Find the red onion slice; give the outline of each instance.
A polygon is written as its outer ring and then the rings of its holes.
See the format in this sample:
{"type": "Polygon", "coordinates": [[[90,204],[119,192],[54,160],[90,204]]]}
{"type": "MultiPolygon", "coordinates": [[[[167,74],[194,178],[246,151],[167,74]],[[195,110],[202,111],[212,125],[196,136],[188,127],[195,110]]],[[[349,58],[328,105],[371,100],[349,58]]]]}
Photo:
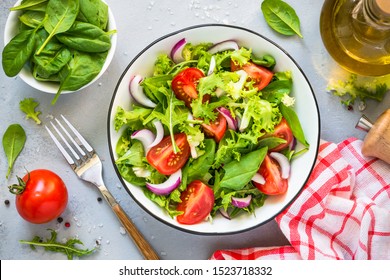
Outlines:
{"type": "Polygon", "coordinates": [[[239,208],[244,208],[249,206],[251,201],[252,197],[253,196],[249,195],[243,198],[232,197],[232,205],[239,208]]]}
{"type": "Polygon", "coordinates": [[[184,59],[182,55],[182,51],[186,43],[186,39],[184,38],[180,40],[175,44],[170,53],[171,59],[176,63],[178,63],[184,61],[184,59]]]}
{"type": "Polygon", "coordinates": [[[281,176],[283,179],[287,179],[289,177],[290,173],[290,163],[286,156],[281,153],[277,152],[271,152],[269,155],[278,162],[281,168],[281,176]]]}
{"type": "Polygon", "coordinates": [[[232,116],[229,110],[223,107],[219,107],[217,110],[224,116],[227,121],[228,127],[228,128],[233,130],[237,130],[238,124],[237,125],[237,120],[232,116]]]}
{"type": "Polygon", "coordinates": [[[261,185],[265,184],[265,179],[261,174],[257,173],[252,177],[251,181],[252,179],[252,181],[257,183],[259,184],[263,184],[261,185]]]}
{"type": "Polygon", "coordinates": [[[149,190],[158,195],[167,195],[169,194],[179,186],[181,182],[182,172],[180,168],[179,170],[174,173],[164,182],[160,184],[158,184],[146,183],[146,186],[149,190]]]}
{"type": "Polygon", "coordinates": [[[215,58],[213,55],[210,60],[210,63],[208,71],[207,76],[211,75],[213,73],[216,66],[216,63],[215,58]]]}
{"type": "Polygon", "coordinates": [[[140,75],[135,75],[131,80],[129,85],[129,89],[130,93],[135,100],[137,102],[142,105],[148,107],[153,108],[157,105],[153,102],[144,94],[143,89],[140,85],[143,79],[140,75]]]}
{"type": "Polygon", "coordinates": [[[161,121],[157,120],[156,119],[153,123],[156,129],[156,136],[154,140],[147,148],[147,150],[148,150],[153,147],[160,143],[164,136],[164,129],[162,124],[161,121]]]}
{"type": "Polygon", "coordinates": [[[225,218],[229,220],[231,220],[231,218],[228,212],[223,208],[219,208],[219,211],[221,215],[225,218]]]}
{"type": "Polygon", "coordinates": [[[144,147],[145,153],[147,152],[150,146],[153,142],[155,138],[155,135],[150,130],[146,129],[143,129],[136,131],[131,135],[131,139],[135,139],[140,141],[143,145],[144,147]]]}
{"type": "Polygon", "coordinates": [[[225,94],[225,91],[221,88],[216,88],[215,93],[217,97],[220,97],[225,94]]]}
{"type": "Polygon", "coordinates": [[[295,149],[297,142],[296,138],[294,136],[291,142],[290,141],[289,150],[291,151],[295,149]]]}
{"type": "Polygon", "coordinates": [[[208,51],[209,53],[214,54],[222,51],[231,50],[238,50],[239,48],[238,43],[233,40],[226,40],[213,45],[208,51]]]}
{"type": "Polygon", "coordinates": [[[150,176],[151,174],[151,172],[145,168],[141,167],[134,167],[132,168],[134,173],[137,177],[139,177],[146,178],[150,176]]]}

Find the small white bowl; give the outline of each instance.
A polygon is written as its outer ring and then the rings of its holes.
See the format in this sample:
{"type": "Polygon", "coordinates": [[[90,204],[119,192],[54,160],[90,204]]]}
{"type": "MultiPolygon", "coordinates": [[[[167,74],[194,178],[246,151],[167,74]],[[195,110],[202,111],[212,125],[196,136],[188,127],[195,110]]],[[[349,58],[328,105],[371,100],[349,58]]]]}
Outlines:
{"type": "Polygon", "coordinates": [[[307,181],[317,158],[320,135],[320,120],[318,108],[314,93],[304,73],[290,55],[272,41],[250,30],[239,27],[215,24],[190,27],[165,36],[153,42],[139,53],[130,63],[121,76],[115,90],[110,106],[108,117],[108,135],[110,155],[118,176],[128,192],[140,206],[157,219],[177,229],[192,233],[210,235],[219,235],[236,233],[248,230],[263,224],[271,220],[288,206],[300,192],[307,181]],[[299,118],[307,140],[310,145],[310,150],[292,161],[290,179],[287,194],[276,196],[269,196],[265,201],[264,206],[256,209],[254,214],[243,214],[230,220],[218,215],[210,222],[205,221],[194,225],[184,225],[179,223],[153,202],[144,195],[142,188],[134,186],[123,179],[115,165],[117,157],[115,150],[118,139],[121,137],[123,130],[116,132],[114,128],[114,119],[117,106],[129,110],[133,101],[128,88],[130,79],[138,74],[144,77],[152,75],[155,60],[159,54],[164,53],[168,54],[173,46],[183,38],[193,44],[208,42],[216,43],[227,40],[236,40],[240,46],[251,48],[256,56],[260,57],[266,54],[272,55],[276,60],[275,71],[291,71],[293,79],[293,95],[296,100],[294,109],[299,118]]]}
{"type": "MultiPolygon", "coordinates": [[[[30,66],[26,62],[26,64],[19,73],[18,76],[25,82],[32,87],[43,92],[51,93],[56,94],[59,88],[59,83],[53,82],[45,82],[36,80],[32,75],[30,66]]],[[[5,45],[18,33],[19,27],[19,17],[22,12],[20,11],[11,11],[7,19],[5,26],[4,37],[4,41],[5,45]]],[[[108,53],[104,64],[99,74],[89,83],[78,90],[74,91],[62,91],[61,94],[76,92],[90,85],[100,78],[101,75],[106,71],[112,60],[115,52],[117,41],[117,33],[114,33],[111,37],[111,47],[108,53]]],[[[116,24],[114,16],[110,8],[108,6],[108,14],[109,18],[108,23],[108,30],[116,30],[116,24]]],[[[18,0],[14,6],[18,6],[23,0],[18,0]]]]}

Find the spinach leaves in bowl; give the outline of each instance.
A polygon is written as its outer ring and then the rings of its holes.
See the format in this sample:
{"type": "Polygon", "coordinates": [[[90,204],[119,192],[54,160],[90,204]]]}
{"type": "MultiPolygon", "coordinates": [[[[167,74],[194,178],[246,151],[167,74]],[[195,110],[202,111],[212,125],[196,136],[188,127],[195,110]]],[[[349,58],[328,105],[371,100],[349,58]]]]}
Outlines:
{"type": "MultiPolygon", "coordinates": [[[[54,105],[61,92],[77,90],[94,81],[98,75],[105,70],[108,54],[113,51],[112,35],[117,31],[114,29],[108,30],[113,27],[110,23],[113,19],[106,4],[100,0],[23,0],[11,8],[11,13],[18,12],[17,30],[7,44],[3,50],[2,57],[2,64],[5,74],[10,77],[25,73],[24,69],[28,68],[27,82],[33,85],[47,82],[55,85],[53,93],[57,93],[52,102],[54,105]]],[[[108,57],[112,59],[112,54],[108,57]]]]}

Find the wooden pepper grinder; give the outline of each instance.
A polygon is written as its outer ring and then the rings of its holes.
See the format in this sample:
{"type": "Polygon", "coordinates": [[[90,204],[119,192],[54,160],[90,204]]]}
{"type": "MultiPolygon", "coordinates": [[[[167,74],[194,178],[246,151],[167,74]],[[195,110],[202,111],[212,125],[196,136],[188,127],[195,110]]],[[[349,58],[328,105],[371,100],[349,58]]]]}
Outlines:
{"type": "Polygon", "coordinates": [[[378,158],[390,164],[390,109],[388,109],[379,116],[377,120],[373,123],[364,115],[361,117],[355,127],[362,130],[368,132],[364,140],[362,148],[362,154],[365,156],[370,156],[378,158]]]}

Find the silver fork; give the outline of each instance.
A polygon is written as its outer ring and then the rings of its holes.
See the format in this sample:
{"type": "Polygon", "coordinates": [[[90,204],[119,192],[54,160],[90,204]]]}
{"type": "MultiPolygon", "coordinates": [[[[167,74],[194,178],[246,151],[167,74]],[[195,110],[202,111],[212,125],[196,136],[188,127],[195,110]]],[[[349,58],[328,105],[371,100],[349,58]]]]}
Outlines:
{"type": "Polygon", "coordinates": [[[66,149],[48,127],[45,125],[46,129],[56,145],[78,177],[95,185],[100,191],[102,195],[108,203],[113,211],[116,215],[123,226],[131,237],[145,259],[150,260],[158,260],[159,258],[153,249],[138,230],[106,187],[103,181],[102,174],[102,164],[100,159],[93,149],[84,138],[62,114],[62,118],[74,135],[73,137],[57,118],[55,120],[60,129],[51,121],[52,126],[61,140],[65,144],[66,149]],[[70,140],[71,144],[68,142],[67,138],[70,140]]]}

